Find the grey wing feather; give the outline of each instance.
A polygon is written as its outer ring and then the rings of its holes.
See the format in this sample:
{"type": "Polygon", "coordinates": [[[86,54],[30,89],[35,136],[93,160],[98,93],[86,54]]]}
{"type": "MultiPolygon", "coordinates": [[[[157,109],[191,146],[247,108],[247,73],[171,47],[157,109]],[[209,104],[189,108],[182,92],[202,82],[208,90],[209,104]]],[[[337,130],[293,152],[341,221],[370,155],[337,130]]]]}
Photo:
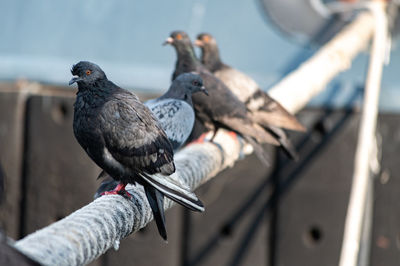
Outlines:
{"type": "Polygon", "coordinates": [[[241,101],[246,103],[247,108],[253,112],[255,121],[264,125],[271,125],[297,131],[305,131],[305,128],[299,123],[295,117],[291,114],[281,105],[273,99],[265,92],[261,90],[256,82],[252,78],[236,69],[227,66],[224,68],[215,72],[215,76],[222,80],[229,88],[241,101]]]}
{"type": "Polygon", "coordinates": [[[175,99],[163,99],[159,100],[151,100],[144,103],[148,106],[160,123],[161,126],[167,135],[173,146],[174,150],[176,150],[185,143],[191,132],[194,126],[195,116],[193,108],[189,104],[184,101],[175,99]]]}
{"type": "Polygon", "coordinates": [[[257,83],[253,79],[239,71],[233,68],[228,67],[215,72],[214,75],[224,82],[227,87],[243,102],[246,102],[259,88],[257,83]]]}
{"type": "Polygon", "coordinates": [[[172,147],[168,140],[166,135],[149,109],[139,101],[135,95],[128,93],[114,95],[114,98],[106,102],[101,113],[101,125],[106,147],[109,153],[107,157],[111,157],[126,167],[145,171],[150,174],[158,173],[169,174],[173,173],[175,170],[173,163],[173,154],[172,147]]]}
{"type": "Polygon", "coordinates": [[[268,127],[268,131],[269,131],[277,137],[280,144],[283,150],[290,158],[294,160],[298,160],[299,157],[298,156],[296,149],[291,142],[289,138],[288,138],[283,130],[277,127],[271,126],[268,127]]]}
{"type": "Polygon", "coordinates": [[[280,145],[276,137],[264,129],[260,126],[258,124],[254,123],[249,124],[240,119],[229,117],[222,117],[221,116],[220,121],[229,127],[233,129],[242,135],[245,136],[253,137],[255,139],[260,143],[267,143],[278,146],[280,145]]]}
{"type": "Polygon", "coordinates": [[[269,96],[267,93],[260,90],[260,91],[254,94],[246,103],[247,107],[251,110],[253,110],[253,119],[259,123],[263,125],[271,125],[291,130],[300,131],[306,131],[305,127],[291,114],[280,104],[269,96]]]}

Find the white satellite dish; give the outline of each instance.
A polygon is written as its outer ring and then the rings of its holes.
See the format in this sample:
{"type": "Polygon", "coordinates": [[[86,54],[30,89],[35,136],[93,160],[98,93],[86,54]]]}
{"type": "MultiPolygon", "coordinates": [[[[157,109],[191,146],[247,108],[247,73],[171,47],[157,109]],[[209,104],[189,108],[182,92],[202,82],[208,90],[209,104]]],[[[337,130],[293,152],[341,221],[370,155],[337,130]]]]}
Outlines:
{"type": "Polygon", "coordinates": [[[293,39],[303,44],[311,43],[321,45],[328,41],[350,21],[355,15],[358,9],[346,8],[346,1],[300,0],[260,0],[261,5],[269,20],[282,32],[289,36],[293,39]],[[342,9],[332,8],[333,6],[338,7],[338,3],[343,7],[342,9]]]}

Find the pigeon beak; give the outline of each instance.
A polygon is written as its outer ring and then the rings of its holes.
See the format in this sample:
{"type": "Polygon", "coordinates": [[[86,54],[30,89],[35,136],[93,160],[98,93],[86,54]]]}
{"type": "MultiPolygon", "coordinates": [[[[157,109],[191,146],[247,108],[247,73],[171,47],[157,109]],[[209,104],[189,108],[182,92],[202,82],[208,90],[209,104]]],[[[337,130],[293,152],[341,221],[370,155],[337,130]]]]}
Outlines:
{"type": "Polygon", "coordinates": [[[203,47],[203,42],[202,41],[197,39],[197,40],[194,41],[194,45],[198,47],[203,47]]]}
{"type": "Polygon", "coordinates": [[[200,88],[200,91],[207,95],[208,97],[209,95],[208,90],[203,86],[200,88]]]}
{"type": "Polygon", "coordinates": [[[73,85],[72,84],[81,80],[78,76],[73,76],[73,78],[69,81],[69,85],[73,85]]]}
{"type": "Polygon", "coordinates": [[[164,46],[170,44],[171,44],[175,41],[174,40],[172,37],[168,37],[163,44],[164,46]]]}

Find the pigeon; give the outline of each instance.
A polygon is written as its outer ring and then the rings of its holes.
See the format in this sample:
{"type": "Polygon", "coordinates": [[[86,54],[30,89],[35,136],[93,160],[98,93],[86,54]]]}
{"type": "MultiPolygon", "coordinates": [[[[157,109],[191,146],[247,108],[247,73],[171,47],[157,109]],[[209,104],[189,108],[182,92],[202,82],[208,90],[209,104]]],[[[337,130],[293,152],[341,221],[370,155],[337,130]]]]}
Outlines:
{"type": "Polygon", "coordinates": [[[145,103],[150,109],[159,121],[163,129],[166,133],[172,145],[175,152],[186,142],[193,128],[195,120],[195,114],[193,108],[192,97],[192,93],[202,92],[208,96],[208,92],[203,85],[203,81],[201,77],[194,73],[183,73],[176,78],[172,83],[168,91],[159,98],[150,100],[145,103]]]}
{"type": "MultiPolygon", "coordinates": [[[[244,102],[240,101],[222,81],[216,77],[197,59],[191,42],[187,34],[182,31],[173,31],[164,43],[172,45],[175,49],[177,53],[177,60],[172,77],[172,81],[181,73],[196,71],[203,78],[204,84],[210,94],[210,98],[198,93],[192,97],[194,106],[196,113],[196,122],[204,125],[206,129],[214,131],[214,136],[217,128],[224,128],[238,133],[247,141],[251,144],[260,160],[267,165],[269,164],[267,155],[260,144],[265,143],[281,146],[285,149],[290,149],[290,153],[295,153],[294,148],[289,145],[285,146],[286,143],[280,143],[280,137],[276,133],[269,129],[267,130],[254,119],[251,112],[247,108],[244,102]]],[[[198,134],[195,136],[189,138],[196,138],[198,134]]]]}
{"type": "Polygon", "coordinates": [[[71,72],[74,77],[70,80],[69,84],[78,83],[78,90],[74,108],[73,131],[78,142],[89,156],[107,175],[120,182],[114,190],[104,194],[118,194],[128,197],[132,196],[124,189],[128,183],[142,185],[151,208],[160,234],[164,240],[167,240],[163,202],[165,196],[194,211],[204,211],[204,207],[200,200],[187,188],[173,180],[170,176],[176,171],[173,159],[173,148],[166,134],[150,110],[140,101],[136,95],[119,87],[107,79],[106,75],[98,65],[84,60],[72,66],[71,72]]]}
{"type": "Polygon", "coordinates": [[[284,152],[292,159],[297,160],[298,155],[286,134],[281,128],[305,132],[304,126],[300,124],[296,118],[291,114],[281,105],[273,99],[265,92],[259,88],[258,84],[250,77],[226,64],[221,60],[218,47],[215,38],[207,33],[202,33],[198,35],[194,44],[202,49],[201,61],[204,66],[228,86],[231,91],[241,100],[252,113],[252,118],[278,139],[284,152]]]}
{"type": "MultiPolygon", "coordinates": [[[[182,147],[186,142],[193,128],[195,117],[192,101],[192,93],[202,92],[206,94],[208,93],[203,84],[202,78],[198,75],[194,73],[185,73],[178,76],[172,83],[168,91],[158,98],[147,101],[144,103],[151,110],[158,120],[172,145],[174,153],[182,147]]],[[[98,198],[106,191],[114,189],[119,183],[107,175],[103,171],[100,175],[104,179],[95,194],[94,198],[98,198]]]]}
{"type": "Polygon", "coordinates": [[[298,131],[305,131],[304,126],[300,124],[296,118],[291,114],[280,104],[270,97],[267,93],[260,89],[257,83],[250,77],[226,64],[221,60],[219,50],[215,38],[211,35],[207,33],[202,33],[198,35],[194,44],[201,48],[201,61],[204,66],[217,77],[225,83],[230,89],[242,102],[246,103],[247,108],[251,110],[256,121],[263,125],[271,126],[298,131]]]}

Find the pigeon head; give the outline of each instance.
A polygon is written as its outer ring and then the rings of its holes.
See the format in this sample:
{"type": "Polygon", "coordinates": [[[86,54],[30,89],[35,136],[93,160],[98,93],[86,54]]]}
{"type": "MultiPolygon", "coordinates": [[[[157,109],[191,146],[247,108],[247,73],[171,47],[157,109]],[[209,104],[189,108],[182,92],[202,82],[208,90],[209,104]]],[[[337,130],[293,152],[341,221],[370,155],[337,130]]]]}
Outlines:
{"type": "Polygon", "coordinates": [[[217,43],[214,37],[211,35],[207,33],[202,33],[197,36],[196,42],[195,40],[194,45],[200,47],[201,51],[201,61],[204,66],[209,70],[213,72],[220,68],[223,64],[220,57],[218,48],[217,43]]]}
{"type": "Polygon", "coordinates": [[[204,87],[202,78],[194,72],[189,72],[185,73],[179,75],[172,83],[168,91],[164,95],[159,98],[161,99],[166,98],[170,98],[183,100],[193,106],[192,99],[192,93],[202,92],[208,96],[208,92],[204,87]]]}
{"type": "Polygon", "coordinates": [[[180,75],[174,80],[173,85],[175,84],[179,84],[179,87],[183,88],[186,92],[194,93],[198,92],[202,92],[207,95],[208,95],[208,91],[206,89],[203,84],[203,79],[197,74],[193,72],[189,73],[184,73],[180,75]]]}
{"type": "MultiPolygon", "coordinates": [[[[164,43],[164,45],[169,44],[174,47],[177,54],[177,65],[184,66],[185,70],[184,72],[180,67],[179,73],[186,72],[194,71],[196,69],[195,65],[199,63],[195,53],[193,46],[189,37],[185,32],[181,31],[173,31],[164,43]]],[[[173,74],[174,79],[176,77],[175,73],[177,70],[173,74]]]]}
{"type": "Polygon", "coordinates": [[[191,46],[191,42],[189,37],[186,32],[180,31],[173,31],[163,44],[164,45],[170,44],[176,48],[188,46],[191,46]]]}
{"type": "Polygon", "coordinates": [[[200,33],[194,43],[197,46],[203,49],[210,49],[211,47],[215,47],[217,46],[215,38],[210,34],[206,33],[200,33]]]}
{"type": "Polygon", "coordinates": [[[80,84],[85,85],[90,85],[102,80],[106,80],[107,78],[105,74],[101,68],[97,65],[93,63],[86,61],[80,61],[80,62],[72,66],[71,72],[74,77],[70,80],[69,85],[71,85],[76,82],[77,82],[79,86],[80,84]]]}

